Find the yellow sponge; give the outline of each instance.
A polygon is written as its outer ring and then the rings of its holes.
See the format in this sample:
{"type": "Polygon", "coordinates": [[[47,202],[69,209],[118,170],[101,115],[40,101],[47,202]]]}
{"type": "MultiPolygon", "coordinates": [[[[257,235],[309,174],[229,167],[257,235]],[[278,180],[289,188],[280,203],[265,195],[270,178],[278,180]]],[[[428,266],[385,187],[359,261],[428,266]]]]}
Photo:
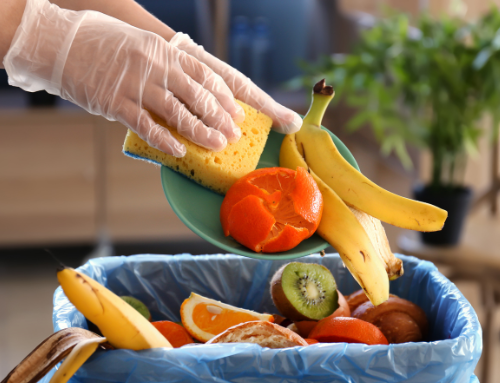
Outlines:
{"type": "Polygon", "coordinates": [[[178,158],[164,153],[150,146],[133,132],[129,130],[125,139],[123,150],[124,154],[158,164],[162,164],[180,173],[206,187],[220,194],[225,194],[235,181],[256,169],[257,164],[265,146],[272,123],[271,118],[243,103],[238,101],[245,111],[245,120],[239,126],[243,134],[237,143],[229,144],[222,152],[214,152],[196,145],[177,133],[175,129],[169,126],[156,115],[151,114],[155,121],[169,130],[177,140],[186,146],[187,152],[184,158],[178,158]]]}

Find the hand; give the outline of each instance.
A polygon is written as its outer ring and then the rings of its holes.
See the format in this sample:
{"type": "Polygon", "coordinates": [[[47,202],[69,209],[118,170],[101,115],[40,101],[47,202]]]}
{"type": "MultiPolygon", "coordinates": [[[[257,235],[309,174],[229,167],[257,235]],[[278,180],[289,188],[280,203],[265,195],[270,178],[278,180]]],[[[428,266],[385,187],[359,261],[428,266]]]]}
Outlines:
{"type": "Polygon", "coordinates": [[[302,119],[298,114],[279,104],[257,86],[248,78],[234,68],[206,52],[203,47],[198,45],[186,34],[179,32],[170,40],[171,44],[191,55],[207,65],[216,73],[222,77],[236,98],[248,104],[272,118],[273,122],[273,128],[280,133],[288,134],[297,132],[302,127],[302,119]]]}
{"type": "Polygon", "coordinates": [[[234,100],[234,96],[224,81],[207,66],[174,46],[155,34],[138,29],[118,20],[97,12],[89,11],[75,12],[61,9],[45,0],[28,0],[21,24],[4,59],[4,63],[11,84],[29,91],[44,90],[67,99],[88,111],[122,123],[134,131],[151,146],[178,157],[185,156],[186,148],[173,138],[168,130],[155,123],[146,109],[150,110],[164,119],[182,135],[198,145],[217,151],[223,150],[228,143],[238,141],[241,133],[235,122],[244,118],[244,111],[234,100]]]}

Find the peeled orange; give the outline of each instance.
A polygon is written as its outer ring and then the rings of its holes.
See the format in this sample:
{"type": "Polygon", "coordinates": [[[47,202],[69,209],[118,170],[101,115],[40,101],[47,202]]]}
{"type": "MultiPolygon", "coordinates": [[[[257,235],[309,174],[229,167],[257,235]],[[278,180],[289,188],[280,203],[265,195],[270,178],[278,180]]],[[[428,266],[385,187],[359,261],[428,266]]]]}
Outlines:
{"type": "Polygon", "coordinates": [[[235,307],[212,299],[207,298],[191,292],[191,296],[182,303],[180,313],[183,326],[191,336],[200,341],[205,342],[231,327],[241,323],[260,320],[265,321],[274,322],[274,315],[262,314],[256,312],[235,307]]]}
{"type": "Polygon", "coordinates": [[[298,167],[296,171],[284,168],[276,167],[258,169],[239,179],[228,191],[221,206],[220,217],[225,236],[231,235],[238,242],[256,252],[265,252],[270,253],[286,251],[293,248],[313,234],[320,223],[323,207],[323,199],[318,187],[311,175],[304,168],[298,167]]]}

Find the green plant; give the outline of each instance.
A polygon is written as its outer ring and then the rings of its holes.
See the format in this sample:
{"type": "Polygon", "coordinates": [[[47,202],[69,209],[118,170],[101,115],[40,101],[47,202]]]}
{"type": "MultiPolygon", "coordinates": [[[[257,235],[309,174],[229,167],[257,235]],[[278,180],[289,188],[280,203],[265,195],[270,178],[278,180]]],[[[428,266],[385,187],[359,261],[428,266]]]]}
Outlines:
{"type": "Polygon", "coordinates": [[[451,187],[460,185],[467,155],[476,152],[478,139],[482,133],[477,122],[484,112],[491,112],[495,127],[500,121],[500,54],[500,11],[493,9],[475,24],[467,24],[456,18],[450,17],[435,19],[423,14],[416,21],[416,28],[411,28],[409,16],[400,14],[378,21],[374,27],[363,32],[352,54],[324,57],[317,63],[304,65],[305,75],[299,80],[301,85],[309,87],[322,77],[335,87],[337,103],[340,99],[359,110],[349,122],[347,128],[352,131],[366,124],[371,126],[384,154],[395,152],[405,167],[411,167],[412,163],[407,151],[407,144],[429,149],[432,155],[432,187],[451,187]]]}

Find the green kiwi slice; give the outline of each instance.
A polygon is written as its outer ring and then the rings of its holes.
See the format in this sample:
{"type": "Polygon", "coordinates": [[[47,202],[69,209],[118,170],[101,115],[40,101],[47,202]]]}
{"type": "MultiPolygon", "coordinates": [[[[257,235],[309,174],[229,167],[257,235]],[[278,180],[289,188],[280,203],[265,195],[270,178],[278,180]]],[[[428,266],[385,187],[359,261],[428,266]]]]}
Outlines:
{"type": "Polygon", "coordinates": [[[148,309],[144,303],[137,299],[133,297],[129,296],[121,296],[121,298],[135,309],[148,320],[151,321],[151,315],[148,309]]]}
{"type": "Polygon", "coordinates": [[[308,263],[292,262],[281,267],[274,275],[271,281],[271,293],[274,303],[281,314],[292,321],[313,320],[320,320],[332,314],[338,307],[338,294],[334,278],[330,271],[325,267],[321,265],[308,263]]]}

